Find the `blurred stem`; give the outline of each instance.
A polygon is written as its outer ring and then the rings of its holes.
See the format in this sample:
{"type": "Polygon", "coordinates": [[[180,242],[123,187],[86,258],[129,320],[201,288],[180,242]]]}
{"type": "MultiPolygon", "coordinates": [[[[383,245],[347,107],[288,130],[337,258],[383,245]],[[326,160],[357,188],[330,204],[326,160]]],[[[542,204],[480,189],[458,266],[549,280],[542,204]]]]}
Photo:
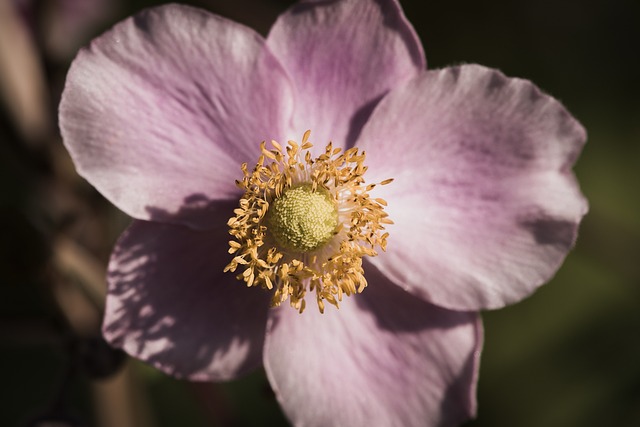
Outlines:
{"type": "Polygon", "coordinates": [[[72,240],[63,236],[59,236],[54,243],[54,263],[55,267],[69,276],[77,279],[76,281],[82,290],[85,296],[99,312],[103,312],[106,295],[106,285],[104,277],[104,268],[92,255],[79,245],[72,240]]]}
{"type": "MultiPolygon", "coordinates": [[[[74,333],[81,337],[95,336],[100,333],[100,326],[106,295],[106,286],[104,278],[104,267],[89,253],[70,239],[60,235],[55,241],[53,264],[58,274],[52,278],[52,291],[56,301],[74,333]]],[[[144,391],[132,369],[130,363],[126,363],[117,373],[106,379],[92,380],[91,387],[99,427],[152,427],[149,404],[146,400],[144,391]]]]}
{"type": "Polygon", "coordinates": [[[142,391],[140,382],[136,375],[131,363],[127,362],[123,368],[115,375],[105,380],[92,382],[92,389],[94,400],[98,427],[150,427],[154,425],[149,407],[149,402],[145,399],[146,394],[142,391]]]}
{"type": "Polygon", "coordinates": [[[4,0],[0,2],[0,99],[4,100],[8,110],[12,115],[18,128],[26,143],[33,148],[43,144],[43,138],[50,130],[52,126],[48,112],[49,101],[45,78],[37,47],[28,31],[27,27],[15,9],[13,1],[4,0]]]}

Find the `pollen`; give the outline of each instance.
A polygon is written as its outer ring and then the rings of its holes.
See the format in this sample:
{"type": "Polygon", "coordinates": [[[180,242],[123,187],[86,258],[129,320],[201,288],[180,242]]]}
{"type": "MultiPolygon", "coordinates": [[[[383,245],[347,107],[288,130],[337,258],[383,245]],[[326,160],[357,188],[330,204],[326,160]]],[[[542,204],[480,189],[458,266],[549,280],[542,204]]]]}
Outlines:
{"type": "Polygon", "coordinates": [[[261,154],[252,171],[245,162],[242,166],[243,178],[235,183],[244,193],[228,224],[232,239],[229,243],[229,252],[233,257],[224,270],[237,273],[236,277],[248,287],[260,287],[271,292],[271,306],[278,306],[288,300],[291,306],[301,312],[306,308],[305,296],[314,294],[319,311],[324,312],[326,302],[337,307],[344,297],[360,293],[368,286],[362,266],[363,256],[378,256],[377,248],[385,251],[389,234],[384,226],[392,223],[383,208],[388,204],[383,199],[370,197],[369,192],[377,185],[386,185],[394,180],[388,179],[376,184],[365,184],[363,176],[367,169],[364,165],[365,154],[354,147],[344,151],[329,143],[321,155],[313,159],[309,149],[313,146],[309,141],[310,131],[306,131],[300,144],[290,140],[285,147],[273,140],[269,150],[264,142],[260,144],[261,154]]]}
{"type": "Polygon", "coordinates": [[[328,191],[323,188],[318,188],[314,191],[310,184],[303,185],[285,190],[283,194],[272,202],[266,216],[267,229],[273,236],[277,244],[284,248],[302,253],[310,252],[317,249],[330,240],[333,236],[338,224],[338,217],[336,205],[328,191]]]}

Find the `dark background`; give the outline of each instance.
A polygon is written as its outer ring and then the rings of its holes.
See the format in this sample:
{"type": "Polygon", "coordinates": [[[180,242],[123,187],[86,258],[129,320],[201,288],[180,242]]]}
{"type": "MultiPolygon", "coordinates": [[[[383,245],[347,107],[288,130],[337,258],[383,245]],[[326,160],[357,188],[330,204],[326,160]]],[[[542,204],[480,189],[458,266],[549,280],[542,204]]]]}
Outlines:
{"type": "MultiPolygon", "coordinates": [[[[640,112],[640,2],[633,0],[460,1],[456,2],[406,0],[401,3],[422,40],[430,69],[461,63],[477,63],[501,69],[505,74],[532,80],[545,91],[562,101],[589,131],[589,141],[574,170],[591,205],[576,246],[557,276],[530,298],[514,306],[484,314],[486,340],[480,374],[478,419],[468,423],[467,427],[584,427],[595,426],[631,427],[640,425],[640,112]]],[[[15,426],[36,425],[36,418],[63,419],[70,425],[121,427],[241,425],[245,426],[286,426],[262,372],[229,384],[195,384],[174,380],[136,361],[127,361],[105,348],[98,338],[102,275],[114,240],[129,221],[75,174],[56,130],[56,109],[64,77],[76,49],[120,19],[155,3],[150,1],[114,2],[97,0],[90,19],[77,30],[63,18],[66,1],[22,1],[19,12],[0,9],[6,42],[8,18],[23,26],[37,70],[30,69],[27,61],[23,71],[12,78],[6,64],[22,64],[25,51],[16,39],[0,45],[0,220],[0,367],[2,371],[0,425],[15,426]],[[27,88],[42,88],[35,95],[15,89],[25,82],[27,88]]],[[[267,33],[272,21],[292,2],[281,0],[210,1],[191,2],[267,33]]]]}

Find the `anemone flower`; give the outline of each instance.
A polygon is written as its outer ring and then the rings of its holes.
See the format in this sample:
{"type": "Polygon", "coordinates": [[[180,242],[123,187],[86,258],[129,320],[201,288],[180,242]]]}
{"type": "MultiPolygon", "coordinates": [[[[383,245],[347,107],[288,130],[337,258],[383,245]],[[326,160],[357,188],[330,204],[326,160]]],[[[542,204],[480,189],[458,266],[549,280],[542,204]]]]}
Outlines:
{"type": "Polygon", "coordinates": [[[585,140],[585,131],[560,103],[530,83],[475,64],[427,71],[422,46],[395,0],[302,1],[281,15],[265,39],[248,28],[198,9],[175,5],[149,9],[118,24],[79,53],[69,72],[60,108],[60,129],[79,173],[134,220],[116,244],[108,268],[108,293],[103,333],[113,345],[173,376],[201,381],[231,380],[263,365],[278,401],[294,426],[454,426],[476,414],[475,392],[483,333],[478,310],[502,307],[525,298],[554,274],[575,241],[577,227],[587,208],[571,170],[585,140]]]}

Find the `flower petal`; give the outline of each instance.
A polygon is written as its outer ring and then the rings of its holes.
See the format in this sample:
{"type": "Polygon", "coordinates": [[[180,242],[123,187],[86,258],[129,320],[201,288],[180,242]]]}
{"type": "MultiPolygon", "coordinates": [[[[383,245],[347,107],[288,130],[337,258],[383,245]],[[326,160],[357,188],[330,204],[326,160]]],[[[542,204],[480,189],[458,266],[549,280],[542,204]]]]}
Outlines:
{"type": "Polygon", "coordinates": [[[377,102],[389,89],[408,80],[425,68],[424,52],[417,36],[396,0],[358,0],[326,1],[310,0],[296,4],[278,19],[268,36],[267,43],[286,69],[294,83],[296,94],[296,105],[293,118],[293,135],[298,135],[308,129],[312,129],[312,140],[322,147],[331,140],[339,146],[352,145],[377,102]]]}
{"type": "Polygon", "coordinates": [[[272,386],[286,414],[295,426],[390,426],[415,427],[456,425],[476,414],[475,391],[482,338],[482,327],[478,314],[441,309],[412,296],[391,283],[372,267],[366,265],[366,274],[370,284],[363,293],[344,299],[338,311],[330,307],[321,315],[315,306],[309,305],[302,314],[287,306],[274,310],[269,323],[265,349],[265,367],[272,386]]]}
{"type": "Polygon", "coordinates": [[[579,222],[587,210],[587,204],[580,192],[571,169],[586,139],[585,131],[558,101],[542,93],[529,81],[507,78],[500,72],[475,65],[467,65],[436,71],[429,71],[382,101],[362,133],[359,146],[367,151],[368,179],[373,182],[394,176],[395,182],[373,193],[389,202],[388,213],[396,225],[390,227],[388,252],[371,260],[390,279],[429,301],[448,308],[466,310],[501,307],[524,298],[553,276],[574,243],[579,222]]]}
{"type": "MultiPolygon", "coordinates": [[[[120,23],[79,53],[70,70],[60,107],[60,124],[63,137],[79,172],[119,208],[137,219],[156,219],[154,209],[174,214],[184,205],[187,198],[195,196],[215,200],[237,197],[238,192],[233,181],[242,176],[240,166],[243,161],[255,162],[259,155],[260,140],[281,137],[281,127],[290,114],[291,103],[287,80],[282,68],[266,48],[263,38],[250,29],[201,10],[184,6],[170,5],[147,10],[120,23]]],[[[210,215],[192,216],[188,219],[167,215],[159,219],[200,227],[210,226],[210,215]]]]}
{"type": "Polygon", "coordinates": [[[230,273],[223,273],[223,269],[230,256],[226,253],[227,243],[226,230],[216,229],[212,231],[198,232],[185,227],[151,222],[136,221],[121,237],[112,255],[108,275],[109,291],[103,328],[104,337],[115,346],[173,376],[197,380],[229,380],[260,366],[269,301],[267,293],[257,289],[248,289],[230,273]]]}

